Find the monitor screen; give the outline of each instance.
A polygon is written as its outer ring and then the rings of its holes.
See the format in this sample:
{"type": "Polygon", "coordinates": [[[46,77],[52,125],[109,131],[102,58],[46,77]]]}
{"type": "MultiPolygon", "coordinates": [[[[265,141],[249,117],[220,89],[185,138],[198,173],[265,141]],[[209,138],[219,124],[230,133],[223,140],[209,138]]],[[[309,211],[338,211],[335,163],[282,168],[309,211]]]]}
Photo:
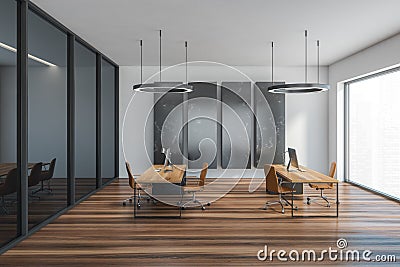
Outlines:
{"type": "Polygon", "coordinates": [[[290,165],[291,165],[295,168],[299,169],[299,166],[296,153],[296,150],[292,148],[288,148],[288,150],[290,161],[290,165]]]}

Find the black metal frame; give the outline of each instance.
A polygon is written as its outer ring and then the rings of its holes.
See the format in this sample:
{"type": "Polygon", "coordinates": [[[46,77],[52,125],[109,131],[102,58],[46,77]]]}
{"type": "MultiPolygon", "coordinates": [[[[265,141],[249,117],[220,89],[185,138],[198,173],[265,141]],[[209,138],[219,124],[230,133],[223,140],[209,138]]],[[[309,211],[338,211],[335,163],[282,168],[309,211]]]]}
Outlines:
{"type": "Polygon", "coordinates": [[[27,172],[28,166],[27,162],[28,154],[27,148],[28,142],[28,108],[27,67],[27,22],[28,2],[25,0],[18,0],[17,5],[17,166],[18,190],[17,195],[18,203],[17,236],[25,236],[28,232],[28,181],[27,172]]]}
{"type": "Polygon", "coordinates": [[[67,177],[68,181],[67,200],[67,205],[73,205],[75,202],[75,161],[74,157],[75,153],[75,72],[74,68],[75,64],[74,55],[75,39],[74,35],[68,34],[67,45],[67,106],[67,124],[68,122],[67,131],[68,131],[67,138],[67,177]]]}
{"type": "Polygon", "coordinates": [[[18,184],[17,197],[18,201],[17,206],[17,236],[12,240],[0,248],[0,254],[5,252],[73,207],[112,182],[119,176],[119,68],[117,64],[103,54],[37,6],[28,0],[15,0],[17,3],[17,162],[18,184]],[[28,226],[28,149],[28,64],[27,21],[28,11],[32,11],[48,22],[53,26],[64,32],[67,36],[67,179],[68,183],[67,190],[67,206],[31,229],[28,226]],[[74,49],[75,41],[77,41],[97,55],[96,62],[96,117],[97,121],[96,130],[96,182],[97,188],[77,201],[75,201],[75,132],[75,74],[74,49]],[[115,135],[114,139],[115,145],[115,163],[114,178],[103,185],[101,181],[101,86],[101,60],[103,59],[110,63],[115,68],[115,89],[114,93],[115,101],[115,135]]]}
{"type": "Polygon", "coordinates": [[[101,169],[101,84],[102,62],[102,58],[101,54],[97,53],[96,56],[96,188],[100,188],[102,184],[101,169]]]}

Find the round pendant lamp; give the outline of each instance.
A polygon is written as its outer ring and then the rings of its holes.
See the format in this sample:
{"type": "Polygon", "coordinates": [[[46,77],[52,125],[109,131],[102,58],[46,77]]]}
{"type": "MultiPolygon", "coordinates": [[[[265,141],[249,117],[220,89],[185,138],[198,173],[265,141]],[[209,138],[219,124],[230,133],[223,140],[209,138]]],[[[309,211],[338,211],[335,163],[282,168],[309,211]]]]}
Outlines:
{"type": "Polygon", "coordinates": [[[133,90],[137,92],[150,93],[189,93],[193,91],[193,87],[187,83],[187,42],[185,42],[186,60],[185,66],[186,66],[186,84],[175,84],[173,85],[169,82],[162,82],[161,76],[162,70],[162,61],[161,63],[162,55],[162,33],[160,29],[159,34],[159,82],[147,83],[143,83],[143,43],[140,39],[140,62],[141,80],[140,84],[133,85],[133,90]]]}
{"type": "Polygon", "coordinates": [[[274,64],[273,60],[274,50],[274,43],[272,42],[271,50],[272,52],[272,86],[268,87],[268,92],[275,93],[282,93],[286,94],[297,93],[309,93],[320,92],[325,91],[330,89],[329,84],[323,84],[319,82],[319,76],[320,68],[319,61],[320,43],[318,39],[317,44],[317,73],[318,79],[317,83],[309,83],[307,80],[308,72],[308,61],[307,63],[308,55],[307,51],[308,47],[308,32],[309,31],[305,30],[305,83],[294,83],[274,85],[274,81],[273,77],[274,71],[274,64]]]}

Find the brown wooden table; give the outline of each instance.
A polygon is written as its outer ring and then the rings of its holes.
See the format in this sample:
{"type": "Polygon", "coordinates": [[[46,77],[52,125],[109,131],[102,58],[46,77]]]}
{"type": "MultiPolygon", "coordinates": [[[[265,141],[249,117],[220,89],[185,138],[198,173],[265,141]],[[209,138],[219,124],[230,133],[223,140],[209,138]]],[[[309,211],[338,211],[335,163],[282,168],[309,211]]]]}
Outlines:
{"type": "MultiPolygon", "coordinates": [[[[17,168],[17,163],[0,163],[0,177],[6,176],[11,170],[17,168]]],[[[36,163],[28,163],[28,170],[32,169],[33,167],[36,163]]],[[[51,164],[49,163],[43,163],[43,166],[51,164]]]]}
{"type": "Polygon", "coordinates": [[[339,181],[336,179],[303,166],[299,168],[305,171],[293,170],[287,171],[286,166],[279,164],[273,165],[278,176],[283,178],[286,182],[290,184],[293,189],[295,185],[297,183],[305,184],[312,183],[332,183],[336,185],[336,216],[332,216],[328,215],[324,216],[323,215],[313,216],[295,216],[293,211],[294,193],[292,189],[292,197],[292,209],[291,213],[292,217],[339,217],[339,181]]]}
{"type": "MultiPolygon", "coordinates": [[[[17,163],[0,163],[0,177],[5,176],[13,169],[17,168],[17,163]]],[[[28,163],[28,169],[32,169],[34,165],[34,163],[28,163]]]]}
{"type": "MultiPolygon", "coordinates": [[[[149,184],[153,185],[158,184],[172,184],[181,186],[185,184],[186,165],[174,165],[166,167],[162,165],[153,165],[145,171],[145,172],[135,179],[134,190],[134,217],[136,218],[141,217],[148,218],[150,217],[157,218],[161,216],[137,216],[137,202],[136,198],[137,184],[141,185],[142,184],[144,185],[149,184]]],[[[182,207],[178,206],[179,210],[179,216],[168,216],[174,218],[178,217],[181,218],[181,208],[182,207]]],[[[162,216],[163,218],[168,217],[166,216],[162,216]]]]}

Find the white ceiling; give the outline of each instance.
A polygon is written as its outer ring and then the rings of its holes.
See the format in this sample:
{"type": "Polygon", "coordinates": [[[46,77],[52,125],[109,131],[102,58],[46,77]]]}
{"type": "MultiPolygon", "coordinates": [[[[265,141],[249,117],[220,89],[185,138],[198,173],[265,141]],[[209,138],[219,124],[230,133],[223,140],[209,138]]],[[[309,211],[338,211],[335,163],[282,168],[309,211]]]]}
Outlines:
{"type": "Polygon", "coordinates": [[[231,65],[270,65],[270,42],[275,41],[276,65],[287,66],[302,65],[304,61],[304,30],[309,29],[309,64],[316,64],[316,55],[315,40],[321,39],[321,65],[328,65],[400,32],[400,0],[201,0],[142,0],[31,0],[36,4],[120,65],[139,65],[139,40],[144,39],[144,65],[158,65],[158,30],[163,29],[163,65],[171,65],[184,61],[184,40],[189,41],[189,61],[202,60],[215,61],[231,65]]]}

